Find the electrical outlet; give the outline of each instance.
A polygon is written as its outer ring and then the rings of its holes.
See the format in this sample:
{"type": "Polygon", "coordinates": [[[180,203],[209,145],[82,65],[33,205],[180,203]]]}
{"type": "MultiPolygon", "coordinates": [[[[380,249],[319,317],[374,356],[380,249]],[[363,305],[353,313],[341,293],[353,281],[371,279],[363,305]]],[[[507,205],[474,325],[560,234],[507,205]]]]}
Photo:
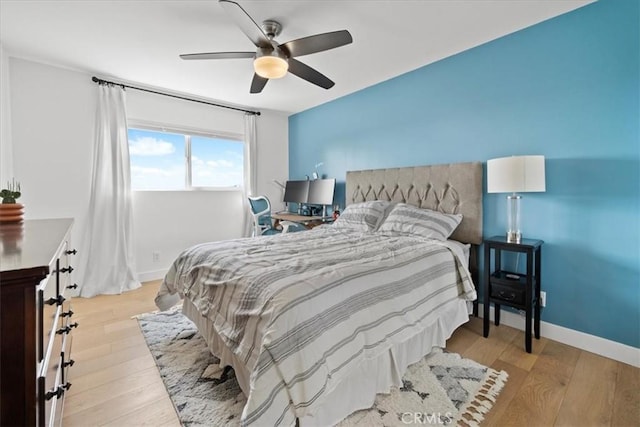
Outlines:
{"type": "Polygon", "coordinates": [[[540,293],[540,297],[541,301],[540,300],[541,307],[545,307],[546,305],[546,293],[545,291],[541,291],[540,293]]]}
{"type": "Polygon", "coordinates": [[[158,251],[154,251],[153,250],[152,255],[153,262],[158,262],[160,257],[160,252],[158,251]]]}

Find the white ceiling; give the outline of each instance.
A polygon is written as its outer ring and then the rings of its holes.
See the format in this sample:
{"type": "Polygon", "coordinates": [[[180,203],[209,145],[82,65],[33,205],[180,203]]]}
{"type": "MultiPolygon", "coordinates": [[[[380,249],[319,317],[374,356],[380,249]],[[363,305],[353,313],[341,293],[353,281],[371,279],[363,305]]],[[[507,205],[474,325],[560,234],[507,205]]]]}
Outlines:
{"type": "Polygon", "coordinates": [[[298,58],[336,82],[333,88],[325,90],[289,74],[282,79],[269,81],[261,94],[248,94],[253,72],[251,59],[184,61],[177,56],[182,53],[256,50],[251,42],[229,18],[217,1],[176,1],[160,0],[124,1],[0,0],[0,41],[9,55],[89,72],[99,77],[177,92],[248,107],[295,113],[359,90],[590,3],[593,0],[462,0],[320,1],[302,0],[258,1],[238,0],[257,23],[274,18],[284,26],[277,40],[282,42],[324,32],[346,29],[353,35],[354,43],[339,48],[298,58]]]}

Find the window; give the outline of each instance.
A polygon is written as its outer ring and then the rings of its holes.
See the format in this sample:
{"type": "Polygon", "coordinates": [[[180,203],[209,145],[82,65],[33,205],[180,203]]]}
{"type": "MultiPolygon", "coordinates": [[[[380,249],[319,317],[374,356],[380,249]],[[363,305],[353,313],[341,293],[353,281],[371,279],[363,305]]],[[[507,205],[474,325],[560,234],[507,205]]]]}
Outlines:
{"type": "Polygon", "coordinates": [[[149,129],[137,127],[128,129],[131,172],[131,184],[133,190],[180,190],[203,189],[226,189],[235,188],[239,189],[243,186],[244,146],[242,140],[200,133],[149,129]]]}

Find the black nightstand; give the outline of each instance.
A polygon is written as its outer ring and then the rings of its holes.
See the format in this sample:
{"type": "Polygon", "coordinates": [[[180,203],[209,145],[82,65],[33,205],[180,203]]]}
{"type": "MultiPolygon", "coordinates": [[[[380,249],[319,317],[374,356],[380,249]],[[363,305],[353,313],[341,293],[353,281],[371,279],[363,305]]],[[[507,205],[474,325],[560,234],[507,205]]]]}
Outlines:
{"type": "Polygon", "coordinates": [[[519,309],[524,310],[526,314],[525,337],[525,350],[531,354],[532,344],[531,331],[532,317],[534,321],[534,332],[536,339],[540,339],[540,326],[541,252],[542,240],[524,239],[519,243],[508,243],[505,236],[495,236],[484,240],[484,308],[483,331],[484,337],[488,337],[490,325],[490,302],[494,304],[495,325],[498,326],[500,322],[500,308],[502,304],[519,309]],[[526,257],[526,274],[501,270],[501,251],[525,253],[526,257]],[[495,252],[494,261],[495,268],[491,268],[491,249],[495,252]]]}

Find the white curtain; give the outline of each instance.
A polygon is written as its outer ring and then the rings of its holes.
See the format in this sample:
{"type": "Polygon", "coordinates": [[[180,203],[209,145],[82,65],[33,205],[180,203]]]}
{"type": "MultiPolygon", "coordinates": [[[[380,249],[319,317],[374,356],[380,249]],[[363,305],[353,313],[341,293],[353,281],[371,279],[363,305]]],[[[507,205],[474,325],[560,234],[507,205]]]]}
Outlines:
{"type": "Polygon", "coordinates": [[[253,196],[257,188],[257,155],[256,151],[257,143],[257,135],[256,114],[246,113],[244,117],[244,135],[245,139],[244,150],[244,192],[243,197],[244,215],[243,236],[248,237],[252,235],[252,221],[250,213],[250,208],[248,200],[248,196],[253,196]]]}
{"type": "Polygon", "coordinates": [[[98,86],[99,93],[95,129],[94,155],[90,202],[86,229],[83,237],[85,244],[80,248],[82,270],[84,274],[79,283],[79,294],[83,297],[90,297],[100,294],[117,294],[140,287],[135,271],[132,226],[132,210],[129,153],[124,89],[118,86],[102,84],[98,86]]]}

